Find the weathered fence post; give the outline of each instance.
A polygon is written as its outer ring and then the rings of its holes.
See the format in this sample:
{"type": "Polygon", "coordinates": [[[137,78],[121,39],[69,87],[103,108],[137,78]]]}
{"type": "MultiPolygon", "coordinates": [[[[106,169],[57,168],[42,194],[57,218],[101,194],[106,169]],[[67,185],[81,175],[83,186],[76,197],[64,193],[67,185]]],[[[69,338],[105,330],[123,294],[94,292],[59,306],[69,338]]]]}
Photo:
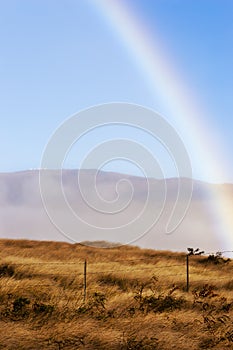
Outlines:
{"type": "Polygon", "coordinates": [[[188,254],[186,256],[186,291],[189,292],[189,256],[194,255],[194,256],[199,255],[205,254],[204,253],[204,251],[200,251],[200,249],[199,248],[193,249],[195,248],[187,248],[188,252],[188,254]]]}
{"type": "Polygon", "coordinates": [[[86,299],[87,285],[87,262],[85,258],[84,265],[84,291],[83,300],[85,303],[86,299]]]}
{"type": "Polygon", "coordinates": [[[186,257],[186,291],[189,292],[189,254],[187,254],[186,257]]]}

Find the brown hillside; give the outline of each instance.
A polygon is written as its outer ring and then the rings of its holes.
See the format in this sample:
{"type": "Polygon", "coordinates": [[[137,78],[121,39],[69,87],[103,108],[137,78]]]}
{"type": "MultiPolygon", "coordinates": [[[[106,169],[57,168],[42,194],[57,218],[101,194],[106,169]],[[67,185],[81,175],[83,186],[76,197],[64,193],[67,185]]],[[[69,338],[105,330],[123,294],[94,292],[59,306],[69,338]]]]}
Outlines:
{"type": "Polygon", "coordinates": [[[151,349],[165,350],[170,349],[233,349],[233,301],[232,262],[220,256],[190,256],[190,292],[186,293],[186,254],[152,250],[129,246],[123,246],[108,248],[98,248],[76,244],[19,240],[1,240],[0,277],[0,349],[151,349]],[[87,260],[86,297],[84,301],[84,260],[87,260]]]}

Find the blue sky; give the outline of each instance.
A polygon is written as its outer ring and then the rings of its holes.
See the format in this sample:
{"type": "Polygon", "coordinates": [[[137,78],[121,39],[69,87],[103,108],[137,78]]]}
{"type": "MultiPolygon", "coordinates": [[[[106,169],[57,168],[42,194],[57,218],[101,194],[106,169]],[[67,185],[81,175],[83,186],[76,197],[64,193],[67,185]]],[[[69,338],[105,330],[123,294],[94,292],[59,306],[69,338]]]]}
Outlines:
{"type": "MultiPolygon", "coordinates": [[[[115,101],[134,102],[166,114],[166,109],[147,83],[138,67],[115,33],[109,29],[108,25],[91,1],[81,0],[10,0],[0,2],[0,72],[1,160],[0,171],[15,171],[39,167],[43,150],[51,134],[66,118],[84,108],[97,104],[115,101]]],[[[186,78],[186,82],[208,111],[205,122],[209,126],[208,131],[220,146],[222,154],[222,161],[218,166],[223,168],[222,178],[217,178],[211,173],[208,178],[200,171],[202,165],[194,164],[194,177],[209,181],[233,182],[233,170],[231,153],[233,149],[233,115],[233,2],[229,0],[130,0],[128,2],[148,26],[152,34],[156,31],[177,68],[186,78]]],[[[77,163],[76,154],[81,147],[85,147],[84,143],[75,149],[65,165],[74,167],[77,163]]],[[[113,162],[109,169],[119,171],[126,169],[121,163],[113,162]]],[[[90,145],[94,143],[92,137],[90,145]]],[[[128,172],[132,171],[129,165],[128,172]]],[[[127,129],[123,134],[127,135],[127,129]]]]}

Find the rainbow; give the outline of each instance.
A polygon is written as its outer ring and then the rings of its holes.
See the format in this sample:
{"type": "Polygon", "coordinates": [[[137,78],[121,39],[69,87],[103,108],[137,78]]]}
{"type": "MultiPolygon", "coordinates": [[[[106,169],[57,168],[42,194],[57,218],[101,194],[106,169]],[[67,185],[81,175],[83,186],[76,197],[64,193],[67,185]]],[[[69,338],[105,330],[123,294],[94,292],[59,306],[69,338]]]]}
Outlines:
{"type": "MultiPolygon", "coordinates": [[[[134,62],[142,74],[151,89],[167,107],[169,115],[172,119],[177,128],[181,130],[182,137],[189,153],[192,154],[192,161],[196,164],[201,164],[203,168],[203,175],[207,180],[210,174],[215,174],[216,178],[223,178],[223,171],[219,165],[222,161],[216,161],[223,158],[220,145],[216,145],[216,143],[211,137],[209,130],[210,128],[205,123],[207,112],[198,100],[198,96],[195,96],[195,92],[190,89],[178,70],[173,63],[170,54],[165,50],[164,45],[159,35],[155,35],[154,30],[152,36],[146,23],[143,22],[135,8],[129,6],[126,2],[117,0],[90,0],[90,4],[95,7],[97,12],[104,17],[109,26],[128,52],[134,62]]],[[[216,233],[222,243],[222,249],[233,250],[233,221],[229,212],[229,200],[219,191],[210,190],[210,194],[212,199],[213,207],[211,211],[218,223],[216,229],[216,233]]]]}

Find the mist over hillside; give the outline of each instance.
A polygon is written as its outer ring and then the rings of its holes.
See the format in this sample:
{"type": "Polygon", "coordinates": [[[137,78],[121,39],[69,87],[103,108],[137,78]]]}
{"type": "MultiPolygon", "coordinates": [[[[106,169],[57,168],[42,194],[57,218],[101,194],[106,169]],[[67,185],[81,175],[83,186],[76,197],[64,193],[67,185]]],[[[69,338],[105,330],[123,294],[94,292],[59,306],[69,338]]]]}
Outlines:
{"type": "MultiPolygon", "coordinates": [[[[212,193],[219,193],[228,198],[226,210],[230,216],[233,206],[233,185],[229,184],[219,185],[210,184],[194,180],[192,197],[189,209],[182,222],[175,231],[169,235],[165,233],[166,225],[177,197],[178,179],[174,178],[165,180],[147,179],[140,177],[100,171],[95,179],[95,170],[63,170],[62,174],[57,170],[42,170],[46,177],[46,205],[50,207],[48,211],[55,225],[51,221],[42,201],[39,183],[39,170],[10,173],[0,173],[0,238],[23,238],[43,240],[74,241],[78,242],[103,240],[107,241],[127,243],[132,242],[136,245],[158,249],[184,250],[189,246],[199,247],[208,250],[218,250],[222,248],[221,229],[214,207],[212,193]],[[159,220],[150,228],[151,215],[159,220]],[[61,181],[65,198],[60,196],[61,181]],[[142,215],[141,219],[133,225],[129,224],[137,219],[142,215]],[[148,188],[152,195],[148,203],[148,188]],[[63,230],[64,234],[60,232],[56,225],[63,230]],[[146,204],[147,210],[143,211],[146,204]],[[78,187],[78,175],[80,182],[78,187]],[[114,230],[115,226],[120,228],[114,230]]],[[[190,179],[181,179],[183,187],[190,185],[190,179]]],[[[182,206],[182,196],[177,206],[182,206]]]]}

